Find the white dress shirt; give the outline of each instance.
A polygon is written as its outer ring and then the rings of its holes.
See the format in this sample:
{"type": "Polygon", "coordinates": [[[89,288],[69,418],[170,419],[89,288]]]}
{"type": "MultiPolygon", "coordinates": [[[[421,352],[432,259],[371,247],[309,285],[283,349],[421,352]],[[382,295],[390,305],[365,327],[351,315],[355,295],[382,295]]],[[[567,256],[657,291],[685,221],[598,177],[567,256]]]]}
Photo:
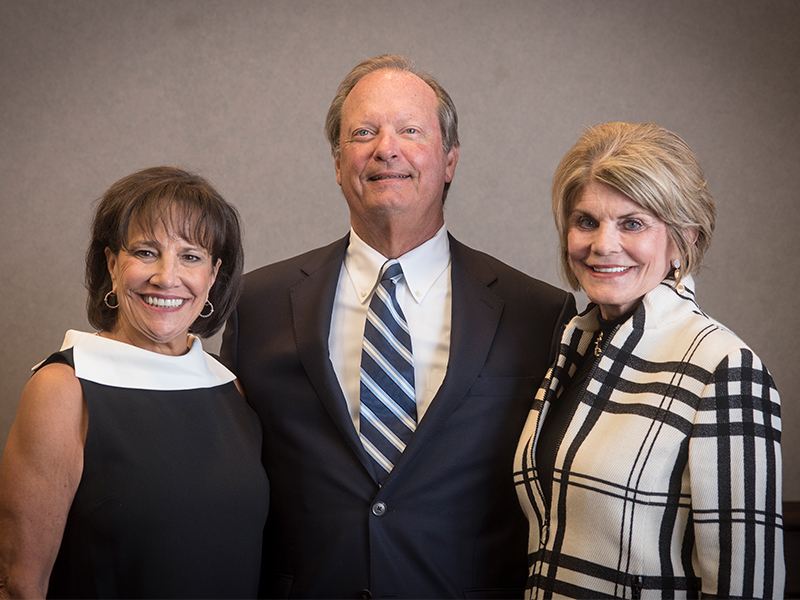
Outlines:
{"type": "MultiPolygon", "coordinates": [[[[397,297],[409,326],[412,342],[418,423],[422,418],[445,377],[449,356],[451,321],[451,285],[449,240],[444,224],[434,237],[418,247],[398,258],[405,277],[397,286],[397,297]]],[[[369,304],[379,281],[378,277],[386,258],[359,238],[351,228],[349,243],[339,277],[333,309],[329,339],[329,355],[347,403],[350,415],[358,432],[360,422],[360,373],[363,336],[369,304]]]]}

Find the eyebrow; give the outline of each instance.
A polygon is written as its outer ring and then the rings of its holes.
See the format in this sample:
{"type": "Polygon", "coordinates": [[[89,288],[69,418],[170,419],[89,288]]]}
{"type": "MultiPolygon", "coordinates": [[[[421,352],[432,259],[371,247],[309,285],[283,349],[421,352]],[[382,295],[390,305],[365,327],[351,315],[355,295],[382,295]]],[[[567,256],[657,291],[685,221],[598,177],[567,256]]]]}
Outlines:
{"type": "MultiPolygon", "coordinates": [[[[641,210],[627,213],[623,215],[616,217],[615,220],[627,219],[632,217],[639,216],[653,217],[655,216],[644,209],[641,210]]],[[[596,217],[593,214],[584,210],[577,209],[573,209],[569,216],[581,215],[579,216],[588,216],[594,218],[596,217]]]]}
{"type": "MultiPolygon", "coordinates": [[[[127,248],[131,248],[137,245],[145,245],[161,248],[164,246],[156,239],[143,236],[141,238],[129,240],[124,247],[127,248]]],[[[176,236],[183,244],[178,247],[182,250],[201,250],[210,254],[210,251],[205,248],[200,244],[186,239],[181,236],[176,236]]]]}

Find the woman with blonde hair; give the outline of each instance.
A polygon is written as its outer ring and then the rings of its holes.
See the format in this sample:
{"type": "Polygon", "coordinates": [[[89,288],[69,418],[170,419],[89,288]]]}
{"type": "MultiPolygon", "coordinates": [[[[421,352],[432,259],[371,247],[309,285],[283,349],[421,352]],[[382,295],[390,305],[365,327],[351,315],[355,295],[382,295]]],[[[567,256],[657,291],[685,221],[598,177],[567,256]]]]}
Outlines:
{"type": "Polygon", "coordinates": [[[696,300],[694,274],[699,271],[714,230],[715,205],[694,154],[680,137],[654,124],[604,123],[589,129],[562,159],[553,178],[553,211],[560,240],[562,270],[572,288],[585,290],[591,304],[570,322],[562,336],[559,355],[537,394],[517,450],[514,473],[519,498],[530,524],[528,598],[783,597],[784,573],[781,503],[780,399],[770,374],[753,351],[729,330],[703,312],[696,300]]]}

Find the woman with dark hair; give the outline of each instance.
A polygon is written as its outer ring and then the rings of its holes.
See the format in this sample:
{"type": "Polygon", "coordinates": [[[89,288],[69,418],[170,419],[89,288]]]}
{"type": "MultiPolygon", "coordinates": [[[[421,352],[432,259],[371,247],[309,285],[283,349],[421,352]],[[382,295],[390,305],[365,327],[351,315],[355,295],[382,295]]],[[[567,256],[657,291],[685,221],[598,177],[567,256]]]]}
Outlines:
{"type": "Polygon", "coordinates": [[[119,598],[255,598],[258,589],[262,533],[268,506],[268,482],[260,462],[261,432],[259,421],[238,390],[234,375],[203,350],[198,336],[211,336],[224,324],[240,295],[243,257],[238,213],[203,178],[175,168],[159,167],[136,172],[114,184],[104,195],[95,212],[86,263],[88,319],[98,333],[68,331],[61,349],[38,366],[23,393],[0,468],[0,597],[119,598]]]}
{"type": "Polygon", "coordinates": [[[782,598],[784,577],[781,501],[780,398],[767,368],[740,338],[704,313],[696,301],[693,274],[699,270],[715,226],[715,204],[694,153],[679,136],[654,124],[604,123],[589,129],[563,158],[555,173],[553,187],[553,211],[561,244],[562,271],[573,289],[584,289],[591,303],[569,323],[561,338],[559,354],[537,394],[517,450],[514,473],[519,499],[530,523],[528,598],[627,598],[782,598]]]}

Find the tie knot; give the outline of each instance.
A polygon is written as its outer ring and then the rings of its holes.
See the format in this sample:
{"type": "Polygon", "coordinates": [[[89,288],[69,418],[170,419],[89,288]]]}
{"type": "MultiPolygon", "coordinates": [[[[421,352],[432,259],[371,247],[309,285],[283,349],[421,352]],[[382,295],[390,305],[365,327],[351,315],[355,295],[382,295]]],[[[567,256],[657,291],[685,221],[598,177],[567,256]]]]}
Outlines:
{"type": "Polygon", "coordinates": [[[402,267],[396,259],[392,259],[385,262],[382,268],[381,281],[382,282],[390,280],[394,283],[403,275],[402,267]]]}

